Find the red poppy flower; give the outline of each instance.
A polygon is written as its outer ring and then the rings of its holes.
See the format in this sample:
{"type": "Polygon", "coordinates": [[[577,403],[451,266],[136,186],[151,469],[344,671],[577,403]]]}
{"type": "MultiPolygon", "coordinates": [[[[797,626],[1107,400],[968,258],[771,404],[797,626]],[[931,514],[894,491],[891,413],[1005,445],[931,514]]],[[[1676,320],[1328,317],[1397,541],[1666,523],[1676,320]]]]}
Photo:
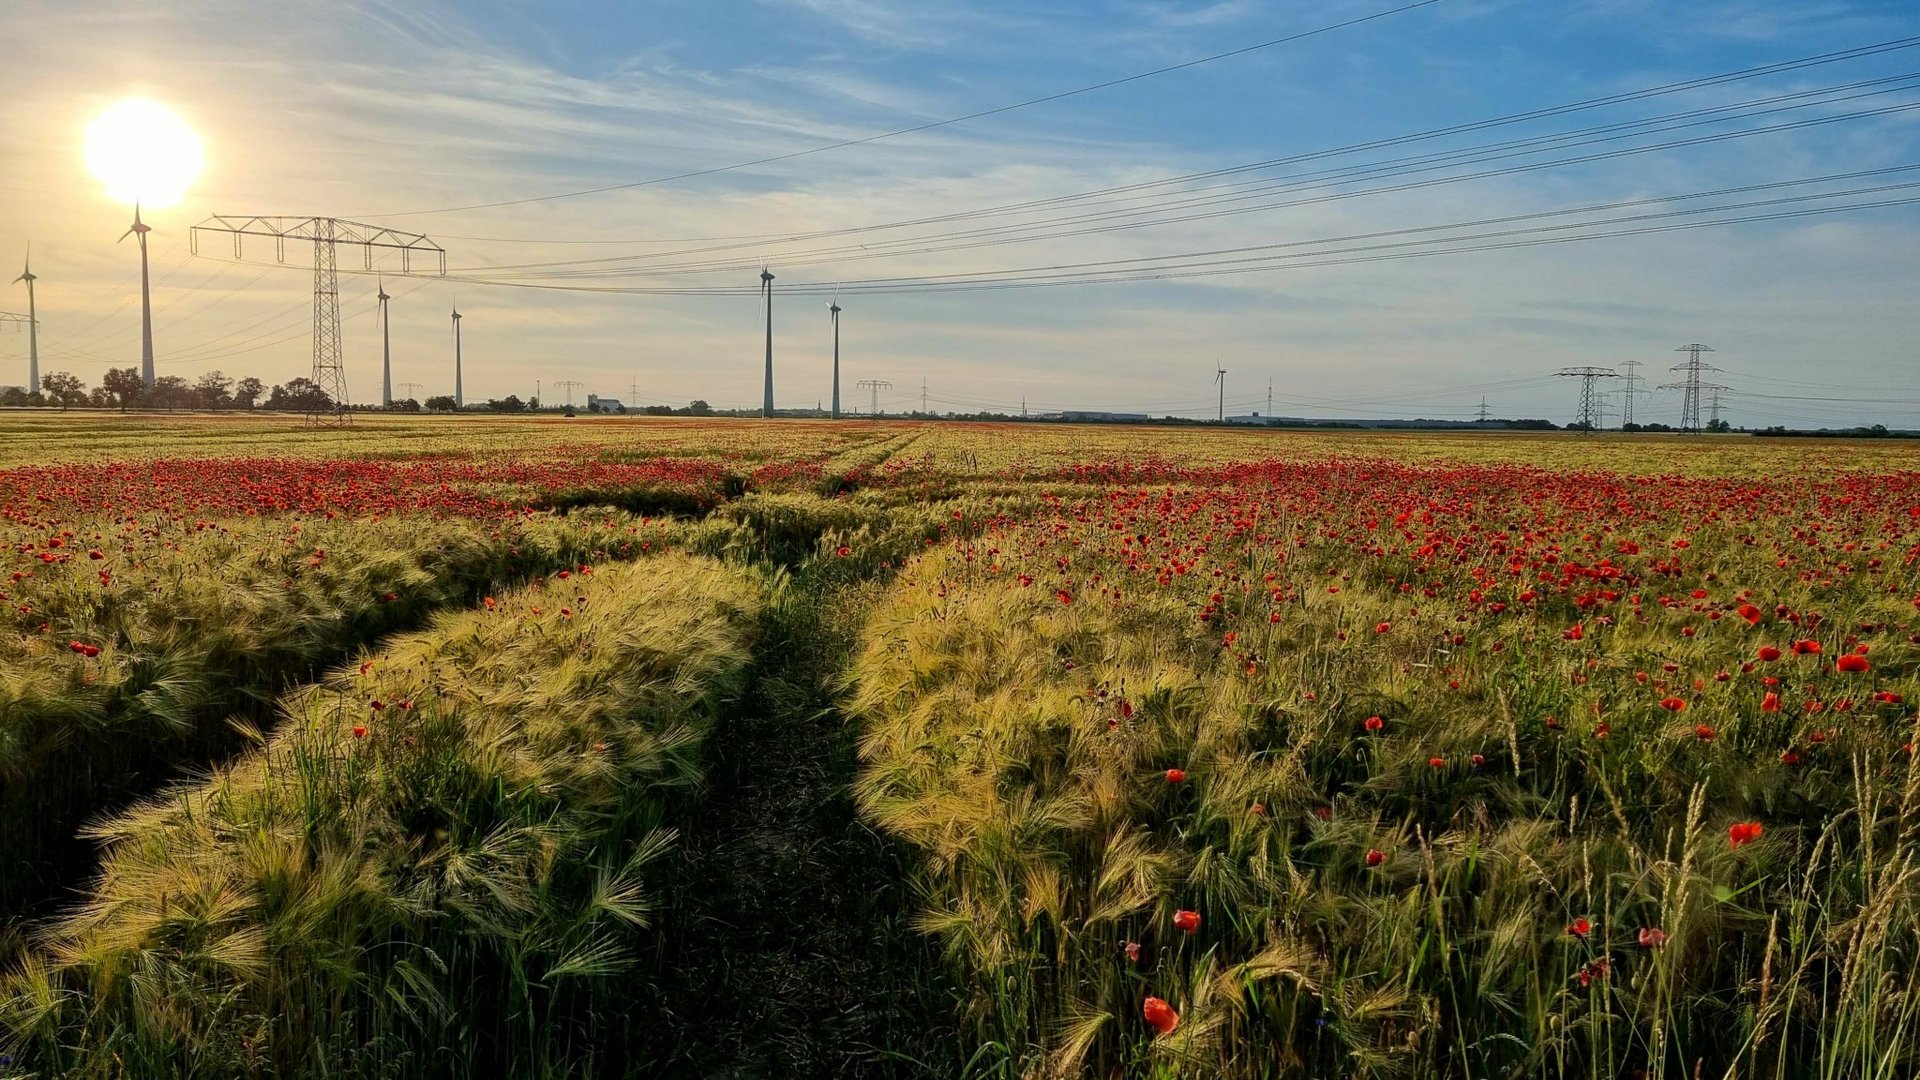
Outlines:
{"type": "Polygon", "coordinates": [[[1201,917],[1197,911],[1186,909],[1176,910],[1172,920],[1175,927],[1190,935],[1198,931],[1201,924],[1201,917]]]}
{"type": "Polygon", "coordinates": [[[1180,1019],[1179,1015],[1165,1000],[1150,995],[1143,1001],[1143,1018],[1163,1035],[1171,1033],[1178,1026],[1180,1019]]]}
{"type": "Polygon", "coordinates": [[[1363,725],[1366,731],[1371,732],[1378,732],[1382,730],[1384,726],[1384,720],[1378,716],[1370,716],[1365,720],[1363,725]]]}
{"type": "Polygon", "coordinates": [[[1392,629],[1392,623],[1383,621],[1377,624],[1375,628],[1376,634],[1386,634],[1392,629]]]}
{"type": "Polygon", "coordinates": [[[1164,774],[1166,781],[1171,784],[1178,784],[1184,782],[1186,775],[1182,769],[1176,767],[1167,769],[1164,774]]]}
{"type": "Polygon", "coordinates": [[[1778,660],[1782,654],[1781,650],[1775,646],[1767,645],[1760,648],[1757,652],[1757,658],[1763,661],[1770,662],[1778,660]]]}
{"type": "Polygon", "coordinates": [[[1056,596],[1059,602],[1063,604],[1071,604],[1072,600],[1072,595],[1065,590],[1061,589],[1056,591],[1056,596]]]}
{"type": "Polygon", "coordinates": [[[1763,713],[1777,713],[1780,708],[1780,699],[1777,692],[1768,692],[1764,697],[1760,707],[1763,713]]]}
{"type": "Polygon", "coordinates": [[[1369,849],[1365,856],[1365,862],[1368,867],[1376,867],[1380,865],[1384,862],[1386,857],[1385,853],[1377,849],[1369,849]]]}
{"type": "Polygon", "coordinates": [[[1687,703],[1684,699],[1674,696],[1670,696],[1663,699],[1660,703],[1663,708],[1675,712],[1684,711],[1687,707],[1687,703]]]}
{"type": "Polygon", "coordinates": [[[843,558],[850,556],[851,552],[851,548],[846,545],[839,545],[836,550],[836,556],[843,558]]]}
{"type": "Polygon", "coordinates": [[[1437,769],[1446,767],[1446,762],[1445,757],[1435,756],[1430,758],[1430,766],[1437,769]]]}
{"type": "Polygon", "coordinates": [[[1737,848],[1758,839],[1763,834],[1763,825],[1758,822],[1740,822],[1729,826],[1728,833],[1731,847],[1737,848]]]}
{"type": "Polygon", "coordinates": [[[1655,927],[1643,927],[1638,930],[1638,942],[1641,948],[1658,948],[1666,943],[1668,936],[1662,929],[1655,927]]]}
{"type": "Polygon", "coordinates": [[[1863,673],[1870,670],[1871,665],[1867,657],[1856,653],[1851,653],[1839,657],[1836,663],[1836,670],[1842,673],[1863,673]]]}
{"type": "Polygon", "coordinates": [[[1584,938],[1592,931],[1592,924],[1590,920],[1584,917],[1578,917],[1567,928],[1567,933],[1576,937],[1584,938]]]}
{"type": "Polygon", "coordinates": [[[1812,655],[1821,653],[1821,646],[1818,641],[1811,639],[1802,639],[1794,642],[1792,650],[1795,655],[1812,655]]]}
{"type": "Polygon", "coordinates": [[[356,739],[365,738],[368,733],[368,728],[364,725],[355,725],[352,729],[352,734],[356,739]]]}
{"type": "Polygon", "coordinates": [[[1712,741],[1716,736],[1716,732],[1714,728],[1709,725],[1703,724],[1699,724],[1694,727],[1694,732],[1697,738],[1702,741],[1712,741]]]}
{"type": "Polygon", "coordinates": [[[1790,766],[1798,765],[1802,759],[1800,754],[1797,750],[1789,749],[1782,753],[1780,759],[1783,764],[1790,766]]]}

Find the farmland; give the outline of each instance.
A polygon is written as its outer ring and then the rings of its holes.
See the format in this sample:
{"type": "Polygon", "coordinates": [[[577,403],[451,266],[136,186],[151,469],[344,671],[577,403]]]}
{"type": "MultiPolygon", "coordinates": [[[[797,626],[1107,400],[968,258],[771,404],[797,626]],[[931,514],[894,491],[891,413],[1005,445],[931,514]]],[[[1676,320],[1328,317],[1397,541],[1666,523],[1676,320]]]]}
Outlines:
{"type": "Polygon", "coordinates": [[[1920,453],[1907,443],[780,421],[367,418],[342,431],[267,418],[0,417],[0,801],[7,854],[0,1076],[673,1075],[1104,1077],[1908,1076],[1920,1068],[1920,764],[1920,453]]]}

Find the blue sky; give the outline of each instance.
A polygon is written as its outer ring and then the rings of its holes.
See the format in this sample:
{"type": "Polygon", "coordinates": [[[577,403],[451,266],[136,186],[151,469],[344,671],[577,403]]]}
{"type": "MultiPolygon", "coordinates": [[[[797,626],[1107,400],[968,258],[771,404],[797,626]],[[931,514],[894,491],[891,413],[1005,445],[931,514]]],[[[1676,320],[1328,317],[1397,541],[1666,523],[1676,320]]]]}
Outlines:
{"type": "MultiPolygon", "coordinates": [[[[1920,111],[1896,112],[1655,153],[1146,228],[947,251],[909,242],[888,257],[803,260],[790,235],[869,226],[1232,167],[1920,34],[1912,3],[1456,0],[1151,79],[949,127],[748,169],[573,199],[444,214],[407,211],[536,196],[731,164],[974,112],[1236,48],[1393,7],[1394,3],[899,3],[892,0],[618,4],[346,2],[308,8],[204,0],[76,5],[17,0],[0,11],[15,96],[0,114],[0,255],[35,242],[46,369],[70,368],[91,384],[107,366],[137,359],[138,315],[123,219],[79,161],[79,134],[93,113],[127,95],[166,102],[203,134],[209,170],[181,206],[154,219],[156,338],[163,373],[304,374],[310,273],[274,267],[263,244],[239,267],[187,252],[184,228],[210,213],[328,214],[413,228],[441,239],[465,280],[393,283],[396,379],[438,393],[451,378],[446,309],[460,301],[471,399],[573,378],[598,392],[670,402],[758,403],[761,345],[756,297],[539,291],[473,281],[537,280],[500,267],[712,246],[662,241],[745,236],[723,258],[771,264],[782,285],[1126,259],[1386,231],[1920,163],[1920,111]]],[[[1068,407],[1211,414],[1215,363],[1228,369],[1229,412],[1259,409],[1294,415],[1467,415],[1485,395],[1494,413],[1571,419],[1575,388],[1549,374],[1563,366],[1641,361],[1662,382],[1678,344],[1714,344],[1735,423],[1827,424],[1860,419],[1920,427],[1913,287],[1920,269],[1920,206],[1543,247],[1167,281],[988,291],[845,295],[843,379],[889,378],[896,408],[917,402],[922,379],[935,406],[1068,407]]],[[[1776,76],[1322,163],[1352,165],[1917,73],[1920,47],[1776,76]]],[[[775,298],[779,403],[809,406],[829,393],[825,297],[775,298]]],[[[378,393],[372,281],[344,281],[349,386],[360,401],[378,393]]],[[[1920,103],[1920,88],[1883,82],[1864,97],[1667,137],[1920,103]]],[[[692,275],[536,279],[569,287],[753,285],[752,270],[692,275]]],[[[18,382],[25,341],[0,330],[0,382],[18,382]]],[[[1638,404],[1644,418],[1674,420],[1679,396],[1662,392],[1638,404]]],[[[932,235],[926,227],[855,238],[932,235]]]]}

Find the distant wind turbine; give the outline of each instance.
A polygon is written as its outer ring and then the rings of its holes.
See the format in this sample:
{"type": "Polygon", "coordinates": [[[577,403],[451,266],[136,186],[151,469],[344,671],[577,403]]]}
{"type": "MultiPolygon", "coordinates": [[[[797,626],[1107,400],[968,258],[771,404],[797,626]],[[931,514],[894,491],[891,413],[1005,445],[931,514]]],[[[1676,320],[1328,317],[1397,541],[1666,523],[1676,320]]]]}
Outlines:
{"type": "Polygon", "coordinates": [[[29,303],[28,321],[29,335],[29,393],[39,393],[40,387],[37,347],[37,318],[34,283],[38,278],[30,270],[30,245],[29,245],[23,274],[16,278],[13,283],[25,283],[28,289],[29,303]]]}

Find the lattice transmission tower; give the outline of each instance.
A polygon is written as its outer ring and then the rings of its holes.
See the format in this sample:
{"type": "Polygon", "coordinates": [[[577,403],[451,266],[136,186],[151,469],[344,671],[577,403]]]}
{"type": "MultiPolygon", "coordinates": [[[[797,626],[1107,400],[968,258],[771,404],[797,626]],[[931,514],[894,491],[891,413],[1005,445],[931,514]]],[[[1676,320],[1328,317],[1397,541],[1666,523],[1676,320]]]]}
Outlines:
{"type": "Polygon", "coordinates": [[[1693,343],[1679,348],[1674,351],[1688,353],[1690,358],[1687,362],[1673,366],[1670,370],[1684,373],[1683,380],[1661,385],[1659,389],[1678,389],[1684,391],[1681,426],[1681,432],[1697,433],[1702,430],[1700,415],[1700,393],[1702,386],[1700,377],[1702,372],[1717,372],[1721,370],[1700,360],[1700,353],[1715,351],[1704,344],[1693,343]]]}
{"type": "Polygon", "coordinates": [[[1642,388],[1640,384],[1646,382],[1645,377],[1638,375],[1638,369],[1646,365],[1636,359],[1621,363],[1620,367],[1628,369],[1622,376],[1623,386],[1620,392],[1622,396],[1621,417],[1623,429],[1635,423],[1634,419],[1635,399],[1640,396],[1651,396],[1653,391],[1642,388]]]}
{"type": "Polygon", "coordinates": [[[857,386],[861,388],[869,389],[871,393],[871,415],[877,417],[879,413],[878,406],[878,393],[883,390],[891,390],[893,385],[890,381],[869,379],[858,381],[857,386]]]}
{"type": "Polygon", "coordinates": [[[1581,380],[1578,418],[1576,423],[1584,431],[1589,433],[1599,428],[1601,396],[1597,389],[1597,381],[1602,378],[1618,378],[1618,373],[1610,368],[1587,366],[1566,368],[1554,373],[1558,376],[1575,377],[1581,380]]]}
{"type": "Polygon", "coordinates": [[[190,252],[198,254],[201,233],[231,235],[235,260],[242,257],[243,238],[251,236],[276,240],[276,262],[285,263],[287,240],[312,242],[314,277],[312,379],[326,397],[326,405],[307,414],[310,423],[345,424],[351,419],[343,362],[343,347],[340,325],[336,247],[342,243],[362,247],[365,269],[372,271],[375,248],[401,251],[402,273],[410,273],[413,255],[422,254],[438,259],[437,273],[445,275],[445,250],[423,235],[329,217],[255,216],[214,215],[190,230],[190,252]]]}

